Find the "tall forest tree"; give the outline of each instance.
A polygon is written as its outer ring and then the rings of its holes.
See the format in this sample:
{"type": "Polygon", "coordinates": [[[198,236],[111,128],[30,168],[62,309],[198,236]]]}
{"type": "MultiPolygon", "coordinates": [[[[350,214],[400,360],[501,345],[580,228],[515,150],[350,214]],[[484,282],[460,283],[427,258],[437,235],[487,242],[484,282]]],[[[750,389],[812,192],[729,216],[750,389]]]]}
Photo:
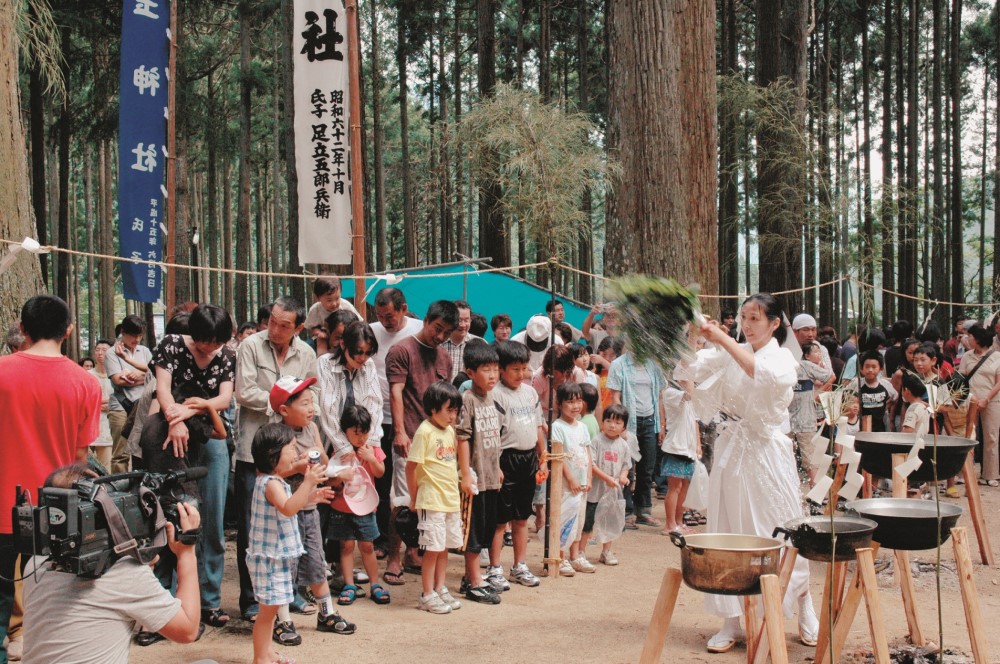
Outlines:
{"type": "MultiPolygon", "coordinates": [[[[800,235],[805,213],[805,146],[804,142],[806,83],[807,29],[810,4],[807,0],[757,0],[758,26],[756,52],[756,73],[758,86],[787,86],[791,93],[781,98],[787,105],[783,112],[790,120],[785,126],[762,127],[758,133],[758,225],[760,252],[760,291],[779,292],[798,288],[801,284],[801,252],[800,235]]],[[[801,310],[804,305],[801,292],[782,296],[787,311],[801,310]]]]}
{"type": "Polygon", "coordinates": [[[677,4],[668,0],[629,1],[611,0],[607,17],[609,36],[609,115],[608,138],[609,154],[622,165],[621,181],[608,198],[605,272],[611,276],[630,273],[667,274],[682,280],[699,282],[705,293],[718,292],[718,269],[716,207],[716,149],[715,2],[677,4]]]}
{"type": "MultiPolygon", "coordinates": [[[[0,160],[0,237],[17,239],[35,236],[33,213],[29,191],[30,185],[26,155],[25,135],[21,120],[18,80],[18,44],[15,24],[22,5],[14,0],[0,0],[0,153],[9,156],[0,160]]],[[[34,256],[22,254],[6,272],[0,276],[0,321],[12,321],[19,318],[21,305],[30,297],[40,292],[43,287],[39,263],[34,256]]],[[[3,253],[10,251],[10,246],[0,248],[3,253]]]]}

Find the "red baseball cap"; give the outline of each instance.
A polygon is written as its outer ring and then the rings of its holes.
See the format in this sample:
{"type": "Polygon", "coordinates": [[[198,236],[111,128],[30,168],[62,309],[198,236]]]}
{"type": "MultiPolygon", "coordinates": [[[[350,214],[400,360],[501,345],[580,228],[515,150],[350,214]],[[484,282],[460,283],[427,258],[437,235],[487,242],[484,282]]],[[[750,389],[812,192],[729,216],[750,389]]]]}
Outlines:
{"type": "Polygon", "coordinates": [[[289,399],[317,382],[317,377],[312,377],[304,379],[293,376],[282,376],[274,385],[270,390],[269,401],[272,410],[277,412],[280,406],[286,404],[289,399]]]}

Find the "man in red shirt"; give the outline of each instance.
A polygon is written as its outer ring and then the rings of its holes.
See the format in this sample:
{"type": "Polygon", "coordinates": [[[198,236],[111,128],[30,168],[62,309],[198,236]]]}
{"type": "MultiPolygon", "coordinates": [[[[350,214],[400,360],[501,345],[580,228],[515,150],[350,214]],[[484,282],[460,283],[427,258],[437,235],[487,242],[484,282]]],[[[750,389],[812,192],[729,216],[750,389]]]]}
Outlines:
{"type": "MultiPolygon", "coordinates": [[[[59,467],[79,461],[86,461],[88,446],[98,437],[102,395],[99,381],[61,353],[61,344],[72,331],[70,310],[64,301],[51,295],[41,295],[30,298],[22,307],[20,327],[30,345],[27,350],[0,358],[0,398],[5,414],[0,442],[0,644],[7,632],[13,600],[13,584],[6,579],[14,579],[16,554],[13,547],[12,509],[17,484],[30,491],[33,504],[37,504],[37,491],[49,473],[59,467]]],[[[0,645],[0,664],[7,663],[6,647],[0,645]]]]}

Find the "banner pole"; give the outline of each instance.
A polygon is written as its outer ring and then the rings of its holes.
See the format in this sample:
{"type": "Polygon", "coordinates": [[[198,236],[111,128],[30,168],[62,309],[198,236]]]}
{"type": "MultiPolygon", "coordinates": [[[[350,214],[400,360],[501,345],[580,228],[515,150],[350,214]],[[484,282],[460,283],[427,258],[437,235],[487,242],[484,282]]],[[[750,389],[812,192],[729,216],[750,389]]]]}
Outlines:
{"type": "MultiPolygon", "coordinates": [[[[177,75],[176,68],[177,5],[180,0],[170,0],[170,28],[168,96],[167,143],[166,177],[167,213],[164,261],[171,265],[176,262],[176,143],[175,96],[177,75]]],[[[176,291],[176,268],[168,266],[166,272],[164,299],[165,311],[168,315],[175,303],[176,291]]]]}
{"type": "MultiPolygon", "coordinates": [[[[350,91],[349,105],[350,119],[350,143],[351,149],[350,178],[351,182],[353,271],[355,275],[362,275],[366,273],[363,175],[360,88],[360,46],[358,24],[357,0],[345,0],[348,40],[348,72],[350,91]]],[[[366,282],[364,277],[355,276],[355,306],[362,318],[366,319],[366,282]]]]}

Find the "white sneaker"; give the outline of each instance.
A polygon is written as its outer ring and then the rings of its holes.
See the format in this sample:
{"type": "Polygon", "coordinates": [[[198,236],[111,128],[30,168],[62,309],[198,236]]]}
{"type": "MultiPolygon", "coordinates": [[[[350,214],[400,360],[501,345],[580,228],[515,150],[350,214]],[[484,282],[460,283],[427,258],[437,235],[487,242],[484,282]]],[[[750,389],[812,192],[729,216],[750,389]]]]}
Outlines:
{"type": "Polygon", "coordinates": [[[598,561],[608,566],[614,566],[620,564],[614,552],[610,550],[602,551],[598,561]]]}
{"type": "Polygon", "coordinates": [[[529,569],[525,562],[521,562],[513,565],[510,571],[511,576],[515,582],[527,587],[536,587],[540,585],[540,581],[529,569]]]}
{"type": "Polygon", "coordinates": [[[573,569],[578,572],[590,574],[595,572],[596,568],[587,560],[585,556],[582,555],[575,560],[571,562],[573,569]]]}
{"type": "Polygon", "coordinates": [[[437,594],[444,604],[448,605],[452,611],[459,610],[462,606],[461,602],[453,597],[445,586],[443,586],[437,590],[437,594]]]}
{"type": "Polygon", "coordinates": [[[489,566],[486,570],[485,581],[491,585],[496,593],[501,593],[510,589],[510,584],[503,574],[503,568],[500,566],[489,566]]]}
{"type": "Polygon", "coordinates": [[[560,576],[565,576],[570,577],[575,576],[576,571],[570,561],[565,559],[560,562],[559,567],[559,572],[560,576]]]}
{"type": "Polygon", "coordinates": [[[418,609],[436,614],[446,614],[452,611],[451,605],[445,603],[437,593],[433,591],[428,595],[421,594],[418,600],[418,609]]]}

